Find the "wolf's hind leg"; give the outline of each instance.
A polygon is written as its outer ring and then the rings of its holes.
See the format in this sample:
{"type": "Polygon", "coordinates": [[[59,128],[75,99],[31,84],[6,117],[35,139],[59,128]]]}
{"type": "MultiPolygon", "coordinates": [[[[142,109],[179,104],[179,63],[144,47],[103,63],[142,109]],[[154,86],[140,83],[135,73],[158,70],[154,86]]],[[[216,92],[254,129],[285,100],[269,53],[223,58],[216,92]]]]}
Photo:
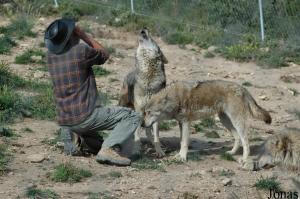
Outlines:
{"type": "Polygon", "coordinates": [[[238,149],[240,144],[240,140],[239,136],[236,131],[236,130],[233,125],[230,119],[226,114],[222,112],[223,113],[219,113],[218,115],[220,119],[220,121],[226,128],[227,129],[233,134],[235,141],[234,139],[234,144],[233,148],[229,151],[225,152],[232,155],[236,153],[238,149]]]}
{"type": "Polygon", "coordinates": [[[239,136],[240,137],[243,148],[243,154],[242,159],[238,162],[243,163],[247,162],[250,153],[250,149],[248,137],[248,126],[246,123],[246,118],[243,117],[243,115],[236,115],[235,119],[233,119],[231,120],[233,124],[233,125],[237,131],[237,133],[239,136]]]}

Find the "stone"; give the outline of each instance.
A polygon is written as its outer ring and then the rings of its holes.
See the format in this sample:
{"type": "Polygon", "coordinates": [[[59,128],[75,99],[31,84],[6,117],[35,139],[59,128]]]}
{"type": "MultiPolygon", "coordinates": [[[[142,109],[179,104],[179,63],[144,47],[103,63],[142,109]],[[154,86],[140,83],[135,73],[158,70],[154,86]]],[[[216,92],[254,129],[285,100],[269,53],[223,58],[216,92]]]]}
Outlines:
{"type": "Polygon", "coordinates": [[[206,50],[209,52],[216,52],[214,51],[218,48],[215,46],[211,46],[206,50]]]}
{"type": "Polygon", "coordinates": [[[259,96],[258,98],[265,101],[269,100],[269,98],[267,96],[263,95],[259,96]]]}
{"type": "Polygon", "coordinates": [[[32,163],[40,163],[44,161],[45,160],[45,156],[42,154],[33,154],[31,155],[30,155],[26,158],[32,163]]]}
{"type": "Polygon", "coordinates": [[[45,77],[45,73],[41,71],[36,71],[33,75],[34,78],[39,79],[45,77]]]}
{"type": "Polygon", "coordinates": [[[225,186],[229,186],[232,185],[232,180],[230,178],[226,178],[222,180],[222,184],[225,186]]]}
{"type": "Polygon", "coordinates": [[[42,59],[42,56],[33,55],[32,57],[31,55],[31,59],[35,62],[39,62],[42,61],[43,57],[42,59]]]}

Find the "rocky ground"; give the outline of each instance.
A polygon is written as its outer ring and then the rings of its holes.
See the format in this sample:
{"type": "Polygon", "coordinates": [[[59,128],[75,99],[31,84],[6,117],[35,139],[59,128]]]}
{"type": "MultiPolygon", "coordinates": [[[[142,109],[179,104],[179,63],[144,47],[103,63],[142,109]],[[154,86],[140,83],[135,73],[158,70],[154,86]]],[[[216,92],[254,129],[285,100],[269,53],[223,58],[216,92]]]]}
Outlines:
{"type": "MultiPolygon", "coordinates": [[[[171,152],[166,157],[157,161],[160,169],[149,170],[132,167],[117,167],[98,164],[93,157],[65,157],[57,147],[47,144],[47,140],[54,139],[56,132],[59,128],[54,121],[42,121],[31,119],[25,119],[10,126],[20,136],[13,140],[11,150],[14,159],[9,163],[10,173],[0,177],[0,198],[24,198],[25,189],[33,185],[43,189],[52,189],[62,198],[96,198],[101,194],[100,198],[250,198],[267,198],[267,191],[257,190],[254,186],[255,182],[262,177],[275,176],[282,185],[284,190],[294,190],[289,177],[297,174],[286,173],[277,168],[261,171],[246,171],[240,168],[238,162],[221,159],[220,154],[233,146],[233,137],[217,122],[214,128],[205,130],[210,131],[215,130],[221,138],[209,138],[203,133],[193,133],[190,147],[191,151],[199,151],[200,157],[193,158],[186,163],[180,164],[169,160],[179,146],[179,131],[176,125],[169,130],[161,132],[163,146],[171,152]],[[55,166],[64,162],[71,162],[78,167],[87,169],[92,172],[92,177],[88,178],[77,183],[59,183],[51,181],[46,173],[52,172],[55,166]],[[32,163],[32,155],[41,156],[37,163],[32,163]],[[119,172],[119,176],[111,175],[112,172],[119,172]],[[25,128],[29,128],[34,132],[25,132],[25,128]]],[[[258,145],[271,134],[283,132],[288,128],[300,128],[299,118],[294,113],[296,109],[300,110],[300,94],[300,85],[296,78],[300,76],[300,66],[292,64],[288,67],[277,69],[263,69],[254,63],[239,63],[227,60],[217,55],[212,58],[204,58],[205,51],[213,51],[213,46],[206,50],[190,45],[183,48],[176,45],[168,45],[159,38],[155,38],[169,62],[166,66],[166,73],[168,82],[175,80],[193,79],[202,80],[222,79],[244,84],[260,105],[272,113],[273,122],[270,126],[257,121],[251,122],[250,134],[252,155],[254,156],[258,145]],[[283,78],[294,79],[288,82],[283,78]]],[[[124,76],[134,65],[134,56],[137,45],[137,33],[129,32],[88,21],[93,36],[104,45],[114,48],[116,51],[103,67],[112,72],[109,76],[97,78],[97,88],[112,98],[112,103],[115,104],[124,76]]],[[[15,47],[10,55],[0,55],[0,59],[9,63],[12,70],[22,77],[48,81],[48,73],[37,69],[38,65],[20,65],[14,63],[14,57],[29,48],[40,48],[39,44],[43,41],[43,31],[52,19],[39,18],[36,23],[34,31],[38,32],[38,38],[27,38],[19,43],[18,47],[15,47]]],[[[153,160],[157,159],[150,154],[154,151],[149,149],[149,144],[145,143],[144,148],[153,160]]],[[[239,154],[235,156],[236,159],[241,156],[241,149],[239,154]]],[[[5,20],[1,20],[1,25],[6,24],[5,20]]]]}

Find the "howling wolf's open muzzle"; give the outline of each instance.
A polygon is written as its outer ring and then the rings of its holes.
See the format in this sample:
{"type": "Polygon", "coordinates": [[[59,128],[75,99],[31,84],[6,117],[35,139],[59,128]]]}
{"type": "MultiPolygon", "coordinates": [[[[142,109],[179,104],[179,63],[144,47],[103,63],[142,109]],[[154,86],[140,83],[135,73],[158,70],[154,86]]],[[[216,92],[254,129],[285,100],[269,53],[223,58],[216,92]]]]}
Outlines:
{"type": "Polygon", "coordinates": [[[144,39],[148,39],[148,32],[147,28],[143,28],[140,32],[140,36],[144,39]]]}

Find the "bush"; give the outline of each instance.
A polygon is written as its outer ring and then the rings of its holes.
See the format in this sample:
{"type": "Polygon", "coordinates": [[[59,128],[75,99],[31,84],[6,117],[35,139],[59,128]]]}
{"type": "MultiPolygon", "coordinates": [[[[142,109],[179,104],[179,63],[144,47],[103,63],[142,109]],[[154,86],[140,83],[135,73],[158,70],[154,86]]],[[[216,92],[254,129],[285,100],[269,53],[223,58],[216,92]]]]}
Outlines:
{"type": "Polygon", "coordinates": [[[84,178],[91,177],[92,175],[92,173],[90,171],[82,169],[80,169],[74,166],[70,163],[64,163],[66,164],[61,164],[55,167],[55,171],[52,173],[51,178],[53,181],[58,182],[67,182],[72,183],[81,181],[84,178]]]}
{"type": "Polygon", "coordinates": [[[55,119],[56,113],[56,109],[55,102],[53,94],[53,90],[51,86],[49,85],[46,89],[39,93],[38,95],[29,97],[30,98],[25,99],[26,107],[26,109],[30,111],[32,115],[32,117],[39,119],[44,119],[51,120],[55,119]]]}
{"type": "Polygon", "coordinates": [[[229,161],[235,161],[235,158],[233,157],[234,156],[228,153],[222,153],[220,156],[221,159],[229,161]]]}
{"type": "Polygon", "coordinates": [[[0,54],[8,54],[10,52],[11,48],[17,45],[15,41],[12,40],[9,36],[5,35],[4,36],[0,36],[0,54]]]}
{"type": "Polygon", "coordinates": [[[46,55],[42,50],[36,49],[27,49],[23,54],[16,56],[15,61],[15,63],[20,64],[28,64],[32,63],[45,64],[45,61],[43,59],[44,59],[46,55]],[[40,56],[42,58],[41,60],[37,60],[33,59],[33,56],[40,56]]]}
{"type": "Polygon", "coordinates": [[[39,199],[43,198],[52,199],[58,199],[59,197],[59,195],[53,191],[48,189],[42,190],[43,189],[39,189],[35,187],[28,187],[26,190],[26,194],[25,192],[26,197],[33,199],[39,199]]]}
{"type": "Polygon", "coordinates": [[[20,117],[24,108],[24,104],[22,102],[21,97],[10,88],[6,86],[1,86],[0,89],[0,124],[4,123],[13,122],[16,118],[20,117]]]}
{"type": "Polygon", "coordinates": [[[176,33],[171,33],[167,34],[164,38],[167,43],[172,44],[178,44],[183,45],[192,43],[194,39],[193,35],[189,34],[191,33],[179,32],[174,32],[176,33]]]}
{"type": "Polygon", "coordinates": [[[5,62],[0,62],[0,85],[5,85],[12,88],[20,88],[25,87],[26,83],[26,81],[20,77],[16,75],[11,72],[7,63],[5,62]]]}
{"type": "Polygon", "coordinates": [[[93,69],[95,76],[106,76],[110,74],[111,74],[111,72],[100,66],[94,66],[93,69]]]}
{"type": "Polygon", "coordinates": [[[60,4],[58,12],[63,18],[74,19],[78,22],[79,18],[85,15],[92,15],[97,13],[98,9],[98,7],[89,3],[79,2],[74,3],[73,1],[67,0],[68,1],[64,1],[60,4]]]}
{"type": "Polygon", "coordinates": [[[8,171],[9,171],[9,168],[7,167],[8,165],[9,160],[10,162],[9,154],[7,152],[7,146],[3,144],[0,144],[0,176],[4,174],[8,171]]]}
{"type": "Polygon", "coordinates": [[[257,181],[254,186],[259,189],[270,190],[280,191],[281,190],[280,183],[276,180],[277,179],[273,177],[269,177],[265,178],[261,177],[261,179],[257,180],[257,181]]]}
{"type": "Polygon", "coordinates": [[[25,37],[35,37],[36,35],[36,33],[32,32],[33,25],[34,25],[32,21],[28,18],[25,16],[19,16],[15,18],[14,18],[8,26],[0,28],[0,33],[14,37],[15,37],[18,39],[22,39],[25,37]]]}

